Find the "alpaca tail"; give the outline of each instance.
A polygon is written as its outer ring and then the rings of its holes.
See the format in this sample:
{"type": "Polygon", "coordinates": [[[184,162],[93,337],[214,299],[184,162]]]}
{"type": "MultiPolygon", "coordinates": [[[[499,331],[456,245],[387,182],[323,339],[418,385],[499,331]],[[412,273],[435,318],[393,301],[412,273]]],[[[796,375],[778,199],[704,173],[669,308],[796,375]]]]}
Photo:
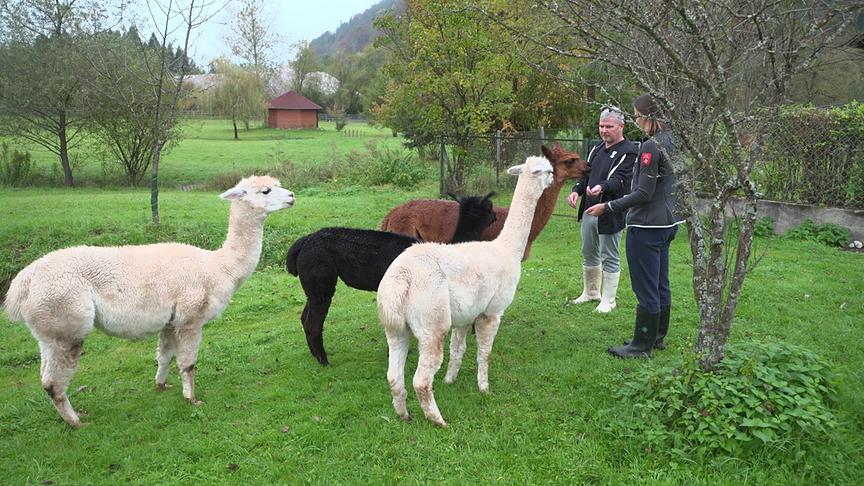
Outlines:
{"type": "Polygon", "coordinates": [[[297,259],[309,235],[302,237],[295,241],[289,249],[286,256],[286,268],[289,273],[297,277],[298,271],[297,259]]]}
{"type": "Polygon", "coordinates": [[[386,329],[397,331],[403,330],[407,324],[405,316],[406,304],[410,287],[410,281],[405,274],[397,272],[392,273],[388,271],[378,287],[377,298],[379,321],[386,329]]]}
{"type": "Polygon", "coordinates": [[[31,278],[31,273],[29,268],[25,268],[13,279],[6,294],[4,304],[5,311],[10,321],[23,322],[24,318],[21,309],[22,303],[28,298],[31,278]]]}

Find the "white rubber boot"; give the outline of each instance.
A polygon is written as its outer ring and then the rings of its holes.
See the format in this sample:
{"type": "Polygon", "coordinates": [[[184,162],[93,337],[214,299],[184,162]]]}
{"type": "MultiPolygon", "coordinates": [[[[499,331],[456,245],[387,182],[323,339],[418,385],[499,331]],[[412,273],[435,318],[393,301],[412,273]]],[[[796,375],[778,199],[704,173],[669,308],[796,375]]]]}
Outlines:
{"type": "Polygon", "coordinates": [[[595,310],[600,313],[608,313],[616,307],[616,297],[619,284],[620,272],[608,273],[604,271],[602,275],[602,290],[601,301],[595,310]]]}
{"type": "Polygon", "coordinates": [[[601,296],[600,289],[602,267],[600,265],[591,267],[583,266],[583,291],[580,296],[570,301],[570,304],[580,304],[586,302],[600,300],[601,296]]]}

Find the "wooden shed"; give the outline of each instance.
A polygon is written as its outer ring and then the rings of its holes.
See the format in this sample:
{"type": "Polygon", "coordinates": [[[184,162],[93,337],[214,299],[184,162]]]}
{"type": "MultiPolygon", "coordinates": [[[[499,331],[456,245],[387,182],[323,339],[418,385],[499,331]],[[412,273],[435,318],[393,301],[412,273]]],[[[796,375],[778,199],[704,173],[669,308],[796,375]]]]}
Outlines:
{"type": "Polygon", "coordinates": [[[318,111],[324,108],[311,101],[294,91],[289,91],[272,100],[268,106],[268,127],[275,128],[318,128],[318,111]]]}

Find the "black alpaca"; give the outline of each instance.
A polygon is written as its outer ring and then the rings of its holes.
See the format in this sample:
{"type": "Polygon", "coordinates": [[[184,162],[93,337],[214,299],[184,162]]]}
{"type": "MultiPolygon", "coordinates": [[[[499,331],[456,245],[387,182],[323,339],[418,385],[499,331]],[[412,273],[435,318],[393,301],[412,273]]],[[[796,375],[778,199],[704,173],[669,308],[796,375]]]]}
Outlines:
{"type": "MultiPolygon", "coordinates": [[[[405,235],[381,231],[338,227],[331,227],[322,229],[298,239],[289,249],[286,258],[286,268],[293,275],[298,276],[308,300],[301,314],[301,320],[310,352],[323,365],[329,364],[323,341],[323,327],[336,287],[338,277],[348,286],[359,290],[376,291],[386,270],[399,254],[419,240],[405,235]]],[[[450,194],[460,204],[459,217],[451,243],[479,240],[485,228],[496,220],[491,199],[495,192],[483,196],[460,197],[450,194]]]]}

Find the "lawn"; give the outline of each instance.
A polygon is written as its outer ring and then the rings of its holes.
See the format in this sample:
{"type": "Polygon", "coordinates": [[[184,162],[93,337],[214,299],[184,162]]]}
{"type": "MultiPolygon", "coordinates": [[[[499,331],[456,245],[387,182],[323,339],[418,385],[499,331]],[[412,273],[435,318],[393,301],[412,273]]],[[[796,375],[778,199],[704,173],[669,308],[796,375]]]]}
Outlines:
{"type": "MultiPolygon", "coordinates": [[[[364,150],[366,142],[372,141],[394,147],[399,147],[399,139],[393,138],[389,129],[376,128],[363,123],[349,123],[343,131],[336,131],[334,122],[319,122],[319,129],[288,130],[274,129],[253,125],[248,131],[240,127],[239,140],[233,140],[233,128],[229,120],[213,119],[185,119],[180,122],[182,138],[179,144],[165,151],[160,167],[161,184],[165,187],[178,187],[207,181],[212,177],[230,170],[242,170],[249,167],[265,168],[287,161],[299,164],[317,164],[355,150],[364,150]]],[[[103,185],[107,182],[120,180],[119,166],[115,164],[104,164],[100,154],[89,145],[93,140],[88,140],[70,153],[77,185],[88,186],[103,185]]],[[[45,173],[59,170],[58,157],[41,146],[12,141],[12,148],[29,150],[37,166],[45,173]]]]}
{"type": "MultiPolygon", "coordinates": [[[[692,293],[690,253],[683,231],[673,244],[670,258],[674,308],[668,349],[651,360],[623,361],[609,357],[604,349],[631,334],[635,298],[623,284],[616,311],[606,316],[563,304],[581,290],[578,226],[562,195],[556,215],[534,244],[513,303],[504,316],[490,360],[490,395],[478,394],[472,337],[458,382],[443,385],[443,369],[436,377],[436,398],[449,427],[441,430],[424,420],[413,391],[409,391],[409,408],[416,420],[401,423],[393,411],[386,379],[387,349],[377,318],[374,294],[339,286],[325,326],[325,341],[332,366],[322,368],[308,352],[298,317],[305,299],[298,281],[281,268],[286,249],[296,238],[322,226],[339,225],[373,228],[390,207],[408,199],[433,196],[437,185],[432,181],[417,190],[321,186],[298,191],[296,207],[270,215],[265,228],[264,255],[256,273],[242,286],[221,318],[206,325],[198,361],[197,394],[205,403],[197,408],[183,401],[176,371],[168,378],[175,388],[159,393],[153,386],[155,338],[129,342],[92,333],[70,389],[70,400],[90,425],[73,431],[63,423],[39,384],[39,358],[36,343],[23,325],[0,318],[0,454],[3,482],[10,484],[53,484],[312,483],[321,484],[423,482],[536,484],[766,484],[859,484],[864,468],[860,451],[864,445],[864,348],[861,341],[864,312],[863,255],[781,238],[756,238],[756,252],[765,256],[747,279],[730,342],[781,340],[807,347],[832,361],[841,379],[836,410],[841,426],[801,453],[765,450],[745,460],[720,457],[673,461],[661,451],[645,451],[606,426],[630,409],[615,392],[634,375],[666,365],[691,349],[697,332],[697,313],[692,293]]],[[[0,224],[0,277],[7,279],[25,264],[52,249],[79,244],[113,244],[176,240],[211,248],[219,247],[226,231],[228,204],[211,191],[161,191],[162,227],[149,226],[149,193],[140,189],[39,189],[0,191],[4,217],[0,224]]],[[[190,136],[173,151],[174,165],[203,168],[212,149],[190,136]]],[[[268,148],[265,140],[235,142],[250,165],[268,148]]],[[[310,147],[309,160],[322,156],[323,140],[283,142],[293,158],[293,144],[310,147]]],[[[224,159],[210,168],[215,172],[232,169],[224,159]]],[[[417,353],[411,351],[407,373],[413,373],[417,353]]],[[[506,206],[507,194],[495,199],[506,206]]]]}

